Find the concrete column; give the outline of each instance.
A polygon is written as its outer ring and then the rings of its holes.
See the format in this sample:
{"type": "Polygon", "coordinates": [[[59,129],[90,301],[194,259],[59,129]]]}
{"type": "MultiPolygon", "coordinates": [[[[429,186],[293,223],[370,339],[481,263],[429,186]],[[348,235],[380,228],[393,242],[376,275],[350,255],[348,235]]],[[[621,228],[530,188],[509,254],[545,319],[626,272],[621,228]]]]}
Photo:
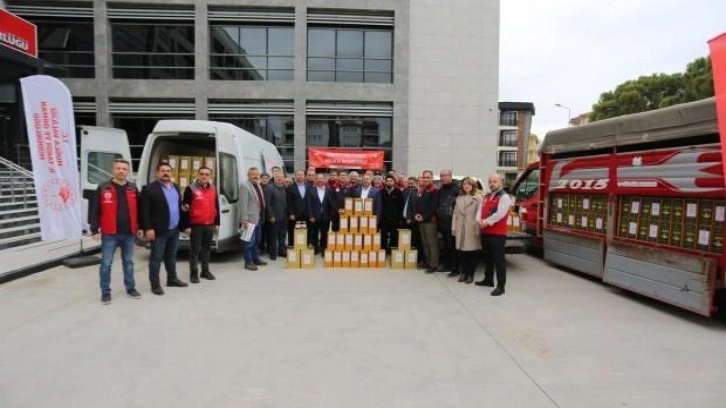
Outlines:
{"type": "Polygon", "coordinates": [[[306,117],[305,113],[306,105],[306,101],[304,87],[306,83],[307,33],[307,1],[302,1],[297,4],[295,10],[295,64],[294,81],[295,87],[294,110],[294,150],[295,168],[304,168],[306,159],[306,117]]]}
{"type": "Polygon", "coordinates": [[[209,69],[209,37],[208,10],[207,1],[197,2],[195,8],[195,82],[194,86],[195,94],[195,118],[201,120],[208,120],[208,99],[209,91],[208,87],[209,69]]]}
{"type": "Polygon", "coordinates": [[[107,6],[105,0],[94,0],[93,11],[94,9],[94,42],[95,64],[95,80],[96,120],[98,126],[103,126],[110,127],[112,124],[109,111],[109,83],[112,77],[111,68],[111,29],[107,14],[107,6]]]}

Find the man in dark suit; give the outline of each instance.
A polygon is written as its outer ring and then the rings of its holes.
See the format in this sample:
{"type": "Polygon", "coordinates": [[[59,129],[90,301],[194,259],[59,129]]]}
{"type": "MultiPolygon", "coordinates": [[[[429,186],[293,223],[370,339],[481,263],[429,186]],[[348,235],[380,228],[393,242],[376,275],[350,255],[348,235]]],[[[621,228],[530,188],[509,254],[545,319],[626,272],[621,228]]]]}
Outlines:
{"type": "Polygon", "coordinates": [[[374,200],[374,215],[380,215],[381,212],[380,205],[378,198],[380,191],[376,188],[372,186],[372,177],[368,174],[364,174],[361,179],[361,184],[352,188],[349,193],[349,197],[365,199],[369,198],[374,200]]]}
{"type": "Polygon", "coordinates": [[[397,247],[398,243],[397,231],[402,217],[404,204],[402,192],[396,188],[395,179],[392,175],[386,175],[384,182],[384,188],[378,195],[378,202],[377,206],[380,210],[379,219],[379,224],[381,232],[381,244],[384,249],[389,252],[392,247],[397,247]]]}
{"type": "Polygon", "coordinates": [[[163,260],[167,274],[167,287],[185,287],[189,285],[178,279],[176,268],[176,257],[179,241],[179,230],[182,208],[182,203],[178,186],[171,181],[171,166],[166,162],[161,162],[157,167],[156,172],[157,180],[143,187],[141,194],[141,207],[140,226],[145,232],[145,236],[151,243],[151,258],[149,262],[149,277],[153,293],[157,295],[164,295],[159,278],[161,262],[163,260]]]}
{"type": "Polygon", "coordinates": [[[334,193],[326,184],[325,179],[323,174],[316,174],[316,186],[306,195],[307,209],[307,213],[310,221],[311,243],[315,249],[315,254],[324,251],[327,246],[327,234],[330,227],[331,217],[335,215],[338,210],[337,201],[334,193]]]}
{"type": "MultiPolygon", "coordinates": [[[[307,223],[307,205],[305,200],[308,193],[313,187],[306,182],[305,173],[301,170],[297,170],[295,173],[295,183],[288,188],[288,211],[289,215],[288,228],[288,242],[293,244],[293,236],[295,227],[298,222],[303,222],[307,223]]],[[[310,242],[310,231],[308,228],[308,239],[310,242]]]]}
{"type": "Polygon", "coordinates": [[[271,260],[276,260],[277,256],[287,257],[286,243],[288,211],[287,200],[287,189],[285,185],[284,174],[280,171],[276,171],[273,176],[274,182],[267,186],[264,191],[264,195],[266,206],[265,210],[266,214],[266,221],[269,225],[268,246],[268,252],[271,260]]]}

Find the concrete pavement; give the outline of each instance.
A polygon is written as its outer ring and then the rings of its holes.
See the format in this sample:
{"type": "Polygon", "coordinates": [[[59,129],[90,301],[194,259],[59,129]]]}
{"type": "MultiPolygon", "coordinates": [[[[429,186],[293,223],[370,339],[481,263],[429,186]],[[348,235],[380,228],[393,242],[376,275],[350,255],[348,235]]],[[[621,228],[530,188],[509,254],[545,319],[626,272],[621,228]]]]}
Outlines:
{"type": "MultiPolygon", "coordinates": [[[[144,298],[135,301],[124,294],[119,259],[114,263],[112,305],[101,306],[96,266],[73,270],[59,267],[0,286],[0,406],[5,407],[401,407],[724,407],[723,389],[726,383],[726,324],[661,305],[550,266],[539,259],[523,255],[509,256],[509,280],[506,296],[491,298],[489,290],[448,280],[443,273],[427,275],[420,271],[361,270],[286,270],[282,259],[253,273],[242,269],[239,255],[214,256],[213,271],[219,279],[184,288],[167,288],[163,298],[151,295],[146,277],[148,251],[137,249],[137,286],[144,298]]],[[[181,278],[188,279],[187,262],[180,256],[181,278]]]]}

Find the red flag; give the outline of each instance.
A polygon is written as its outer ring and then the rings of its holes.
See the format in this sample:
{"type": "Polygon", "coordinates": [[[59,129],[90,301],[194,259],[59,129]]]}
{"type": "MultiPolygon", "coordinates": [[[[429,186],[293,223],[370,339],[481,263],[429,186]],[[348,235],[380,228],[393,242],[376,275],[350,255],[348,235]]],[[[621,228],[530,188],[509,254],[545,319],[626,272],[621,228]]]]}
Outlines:
{"type": "Polygon", "coordinates": [[[717,111],[721,144],[722,163],[726,163],[726,33],[724,33],[709,41],[712,68],[717,111]]]}

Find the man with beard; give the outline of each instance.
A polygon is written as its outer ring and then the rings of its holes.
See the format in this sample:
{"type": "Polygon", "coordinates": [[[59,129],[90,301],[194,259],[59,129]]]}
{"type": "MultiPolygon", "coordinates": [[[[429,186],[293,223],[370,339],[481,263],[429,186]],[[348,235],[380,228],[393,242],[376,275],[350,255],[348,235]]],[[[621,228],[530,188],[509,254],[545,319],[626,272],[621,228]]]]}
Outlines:
{"type": "Polygon", "coordinates": [[[384,187],[378,195],[379,207],[381,212],[379,216],[379,224],[381,232],[381,245],[389,254],[391,247],[398,247],[398,240],[397,231],[403,208],[403,193],[395,187],[395,181],[393,175],[386,175],[384,183],[384,187]]]}

